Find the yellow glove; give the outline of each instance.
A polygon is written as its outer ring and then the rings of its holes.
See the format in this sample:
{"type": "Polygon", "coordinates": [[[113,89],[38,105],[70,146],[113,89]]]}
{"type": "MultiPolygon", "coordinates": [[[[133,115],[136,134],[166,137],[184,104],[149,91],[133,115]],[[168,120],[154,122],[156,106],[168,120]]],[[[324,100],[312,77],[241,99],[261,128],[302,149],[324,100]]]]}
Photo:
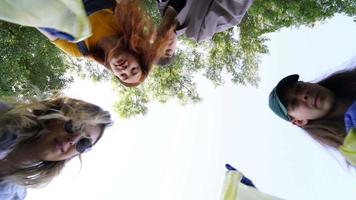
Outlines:
{"type": "Polygon", "coordinates": [[[356,130],[353,128],[351,128],[348,133],[344,140],[343,145],[340,146],[339,149],[340,152],[351,165],[356,166],[356,130]]]}
{"type": "Polygon", "coordinates": [[[260,191],[253,187],[248,186],[240,182],[243,176],[239,171],[238,171],[231,170],[226,172],[225,181],[221,200],[283,200],[281,199],[264,193],[260,191]]]}

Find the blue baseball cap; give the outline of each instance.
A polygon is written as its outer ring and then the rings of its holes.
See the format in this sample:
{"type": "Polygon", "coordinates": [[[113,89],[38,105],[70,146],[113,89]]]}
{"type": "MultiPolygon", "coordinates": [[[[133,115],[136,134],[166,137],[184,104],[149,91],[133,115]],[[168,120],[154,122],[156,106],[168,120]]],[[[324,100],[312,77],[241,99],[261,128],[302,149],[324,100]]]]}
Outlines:
{"type": "Polygon", "coordinates": [[[288,115],[286,104],[285,106],[281,100],[281,92],[288,86],[297,82],[298,82],[299,78],[299,76],[298,74],[294,74],[286,77],[279,81],[279,82],[275,88],[271,91],[269,98],[269,106],[272,111],[278,116],[287,121],[291,121],[288,115]]]}

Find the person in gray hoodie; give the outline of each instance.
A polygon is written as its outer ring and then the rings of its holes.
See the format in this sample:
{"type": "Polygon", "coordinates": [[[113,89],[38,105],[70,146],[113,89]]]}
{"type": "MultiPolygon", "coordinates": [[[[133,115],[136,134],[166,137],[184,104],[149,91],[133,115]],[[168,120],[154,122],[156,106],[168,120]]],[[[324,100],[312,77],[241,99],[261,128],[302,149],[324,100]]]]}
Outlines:
{"type": "Polygon", "coordinates": [[[169,64],[174,56],[174,54],[176,47],[176,37],[184,34],[188,37],[198,42],[211,39],[215,33],[222,32],[232,27],[237,25],[241,22],[247,11],[252,4],[254,0],[157,0],[158,9],[162,17],[162,21],[158,30],[158,37],[162,36],[166,34],[170,35],[171,42],[168,44],[164,54],[158,62],[158,65],[163,66],[169,64]]]}

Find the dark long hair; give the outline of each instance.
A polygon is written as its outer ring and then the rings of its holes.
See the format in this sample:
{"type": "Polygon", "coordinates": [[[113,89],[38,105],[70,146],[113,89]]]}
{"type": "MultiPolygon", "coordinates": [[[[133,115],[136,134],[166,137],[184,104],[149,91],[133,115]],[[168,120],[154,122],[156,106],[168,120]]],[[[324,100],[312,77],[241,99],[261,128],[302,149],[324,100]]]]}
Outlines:
{"type": "MultiPolygon", "coordinates": [[[[309,121],[308,124],[302,127],[310,136],[321,144],[330,147],[337,148],[342,144],[347,133],[346,132],[344,121],[344,114],[335,118],[325,118],[314,120],[309,121]]],[[[335,94],[336,98],[346,100],[352,102],[356,100],[356,66],[351,69],[340,70],[321,80],[317,84],[329,89],[335,94]]]]}

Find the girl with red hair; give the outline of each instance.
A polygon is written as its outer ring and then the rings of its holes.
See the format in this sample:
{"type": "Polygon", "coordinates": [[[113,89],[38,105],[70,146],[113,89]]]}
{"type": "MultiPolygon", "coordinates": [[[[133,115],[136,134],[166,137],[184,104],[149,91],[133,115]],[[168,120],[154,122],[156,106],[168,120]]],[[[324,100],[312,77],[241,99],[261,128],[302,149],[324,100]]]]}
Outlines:
{"type": "Polygon", "coordinates": [[[92,27],[92,35],[79,43],[73,43],[56,38],[52,38],[52,42],[58,47],[68,54],[77,57],[88,57],[103,65],[115,75],[123,85],[130,87],[136,86],[143,82],[147,76],[153,65],[161,54],[162,48],[166,42],[162,40],[154,42],[156,32],[150,16],[144,11],[140,4],[140,0],[131,0],[123,2],[113,2],[109,0],[83,0],[85,9],[92,27]]]}

